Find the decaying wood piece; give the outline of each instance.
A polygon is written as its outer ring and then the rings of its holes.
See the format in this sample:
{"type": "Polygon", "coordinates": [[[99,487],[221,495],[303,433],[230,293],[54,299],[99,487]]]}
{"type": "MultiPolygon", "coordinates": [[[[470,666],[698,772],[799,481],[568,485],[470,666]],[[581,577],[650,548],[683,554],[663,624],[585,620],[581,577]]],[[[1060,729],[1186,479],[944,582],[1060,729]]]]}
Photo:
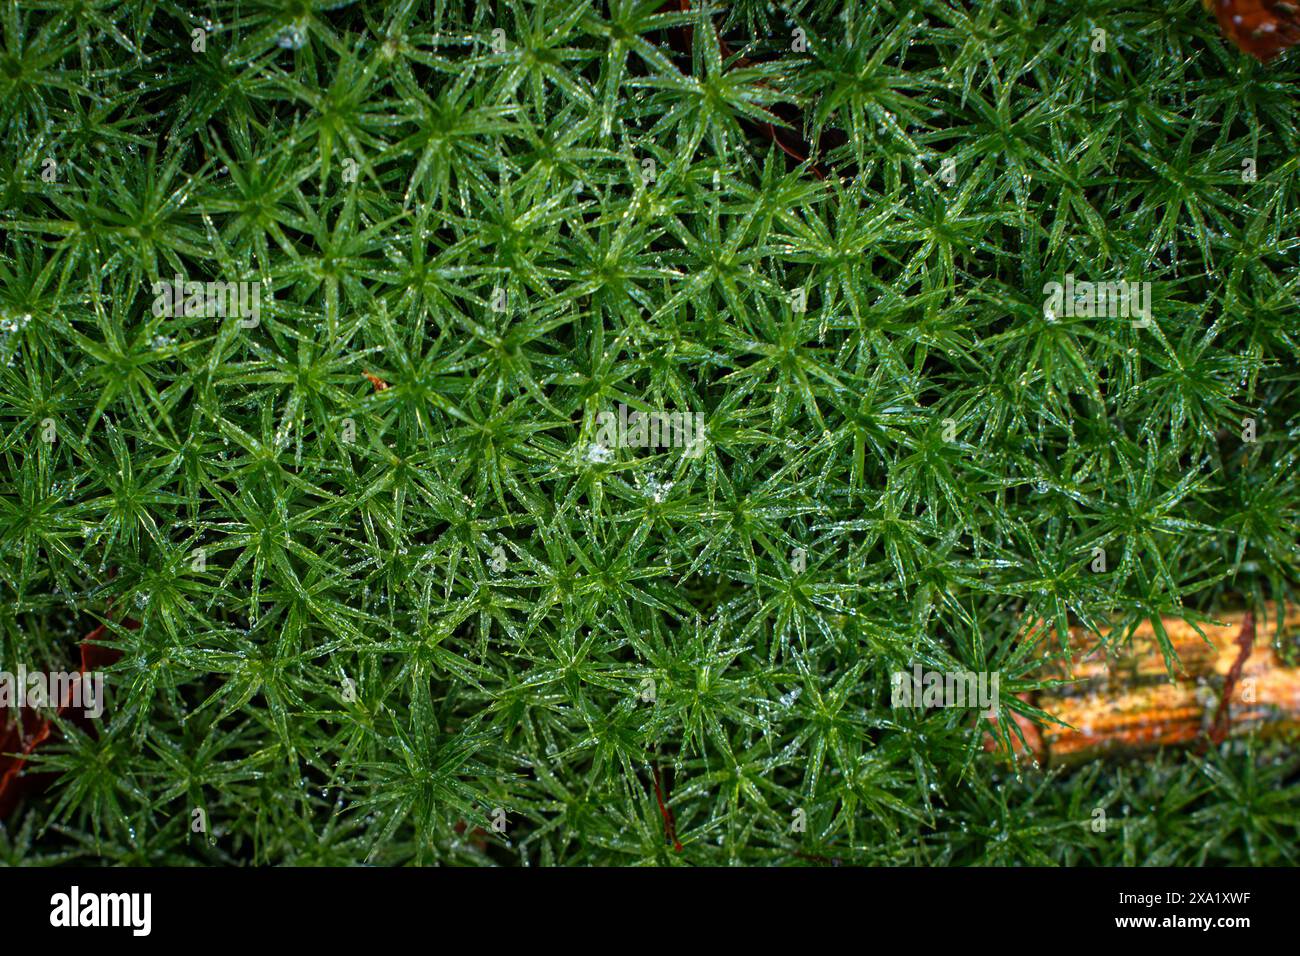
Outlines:
{"type": "Polygon", "coordinates": [[[1071,647],[1078,650],[1068,674],[1059,664],[1043,675],[1049,679],[1072,680],[1071,684],[1038,692],[1029,702],[1067,724],[1039,726],[1019,714],[1013,715],[1025,736],[1026,749],[1011,732],[1019,752],[1050,765],[1073,763],[1115,753],[1135,753],[1162,746],[1189,745],[1209,746],[1230,737],[1256,733],[1300,734],[1300,668],[1283,666],[1276,648],[1295,642],[1300,634],[1300,607],[1287,605],[1279,633],[1276,606],[1268,604],[1257,614],[1241,612],[1227,616],[1221,624],[1201,624],[1204,638],[1185,620],[1167,618],[1160,621],[1179,658],[1171,680],[1151,622],[1141,625],[1122,654],[1107,651],[1097,635],[1071,631],[1071,647]]]}

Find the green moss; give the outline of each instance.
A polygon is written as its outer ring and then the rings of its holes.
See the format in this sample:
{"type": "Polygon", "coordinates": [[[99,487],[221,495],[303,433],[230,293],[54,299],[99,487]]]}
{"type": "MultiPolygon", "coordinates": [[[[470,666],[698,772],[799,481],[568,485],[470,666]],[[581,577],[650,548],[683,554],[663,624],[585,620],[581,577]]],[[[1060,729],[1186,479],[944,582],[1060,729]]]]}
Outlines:
{"type": "Polygon", "coordinates": [[[913,666],[1000,672],[1003,707],[1033,683],[1033,660],[1017,637],[1026,620],[1047,620],[1057,649],[1066,629],[1297,595],[1297,83],[1294,56],[1262,68],[1222,40],[1196,0],[1164,4],[987,2],[968,12],[939,3],[801,3],[788,21],[758,2],[684,15],[649,3],[429,3],[207,4],[208,21],[153,1],[30,5],[8,1],[0,66],[0,666],[66,667],[99,621],[124,656],[108,673],[109,710],[94,736],[71,728],[35,762],[61,777],[0,826],[0,856],[13,862],[490,863],[1295,863],[1296,758],[1265,748],[1014,777],[982,750],[972,711],[891,709],[888,673],[913,666]],[[155,281],[261,282],[256,320],[154,314],[155,281]],[[603,447],[598,416],[620,408],[705,416],[702,448],[603,447]],[[1150,282],[1151,320],[1044,313],[1047,283],[1150,282]],[[762,134],[769,121],[818,150],[800,167],[762,134]]]}

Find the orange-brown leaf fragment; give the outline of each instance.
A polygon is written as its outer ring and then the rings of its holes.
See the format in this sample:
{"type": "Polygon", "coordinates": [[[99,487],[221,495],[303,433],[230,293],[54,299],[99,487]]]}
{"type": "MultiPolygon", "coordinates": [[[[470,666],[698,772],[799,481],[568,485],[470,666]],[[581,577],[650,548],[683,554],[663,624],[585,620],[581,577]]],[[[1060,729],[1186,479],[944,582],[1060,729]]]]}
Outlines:
{"type": "Polygon", "coordinates": [[[1205,0],[1206,7],[1214,13],[1223,33],[1242,50],[1263,62],[1268,62],[1290,47],[1300,42],[1300,0],[1205,0]]]}

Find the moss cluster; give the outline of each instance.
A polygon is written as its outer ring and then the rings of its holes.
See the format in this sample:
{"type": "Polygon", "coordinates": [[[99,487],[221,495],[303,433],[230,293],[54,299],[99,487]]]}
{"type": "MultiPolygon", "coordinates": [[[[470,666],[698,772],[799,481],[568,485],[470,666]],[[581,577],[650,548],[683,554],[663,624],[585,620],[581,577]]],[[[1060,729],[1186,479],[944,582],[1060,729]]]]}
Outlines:
{"type": "Polygon", "coordinates": [[[1296,757],[1275,745],[1018,775],[984,749],[972,710],[891,708],[889,673],[913,668],[1000,673],[1001,707],[1014,709],[1070,626],[1141,621],[1295,596],[1300,495],[1296,331],[1300,74],[1291,58],[1263,68],[1224,43],[1197,0],[1153,4],[1019,0],[703,5],[640,0],[503,2],[4,2],[0,18],[0,666],[65,669],[98,623],[122,658],[108,671],[108,711],[91,734],[69,725],[31,764],[59,777],[0,825],[0,857],[11,862],[708,864],[1295,863],[1300,791],[1296,757]],[[1095,308],[1048,308],[1051,283],[1134,282],[1150,296],[1149,322],[1095,308]],[[623,406],[642,415],[701,417],[703,442],[610,442],[600,427],[623,406]],[[258,313],[155,306],[174,279],[258,285],[258,313]],[[1039,645],[1017,639],[1031,621],[1046,622],[1039,645]]]}

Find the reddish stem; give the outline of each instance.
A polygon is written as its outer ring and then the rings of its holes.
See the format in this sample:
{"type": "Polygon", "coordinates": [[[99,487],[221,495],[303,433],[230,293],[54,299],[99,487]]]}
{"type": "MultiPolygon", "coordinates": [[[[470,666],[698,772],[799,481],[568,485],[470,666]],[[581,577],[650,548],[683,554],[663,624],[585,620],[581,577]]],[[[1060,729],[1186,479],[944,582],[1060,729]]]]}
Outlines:
{"type": "Polygon", "coordinates": [[[652,778],[659,809],[664,822],[665,834],[672,843],[676,852],[682,852],[683,846],[677,838],[675,817],[672,811],[666,804],[660,781],[660,772],[656,763],[652,762],[651,766],[652,772],[652,778]]]}
{"type": "Polygon", "coordinates": [[[1226,676],[1221,697],[1213,724],[1209,733],[1209,742],[1214,745],[1221,744],[1226,737],[1230,728],[1230,699],[1240,678],[1244,666],[1252,651],[1256,635],[1256,628],[1253,612],[1248,610],[1243,617],[1241,630],[1235,642],[1240,649],[1226,676]]]}

